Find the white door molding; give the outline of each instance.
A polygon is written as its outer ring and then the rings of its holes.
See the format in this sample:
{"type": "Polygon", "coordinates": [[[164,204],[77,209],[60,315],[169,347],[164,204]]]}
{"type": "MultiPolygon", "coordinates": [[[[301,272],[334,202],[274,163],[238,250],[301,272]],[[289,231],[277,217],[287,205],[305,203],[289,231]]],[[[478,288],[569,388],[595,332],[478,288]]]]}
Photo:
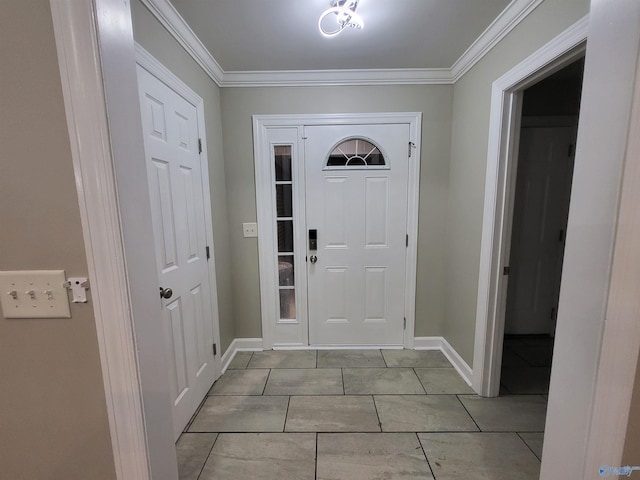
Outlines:
{"type": "Polygon", "coordinates": [[[51,0],[51,5],[77,191],[92,294],[93,308],[96,325],[115,468],[118,479],[150,479],[142,405],[142,390],[139,381],[123,241],[111,152],[101,68],[91,2],[69,2],[62,0],[51,0]]]}
{"type": "MultiPolygon", "coordinates": [[[[413,349],[415,322],[415,309],[417,257],[418,211],[421,150],[421,113],[417,112],[403,113],[331,114],[254,115],[253,120],[257,215],[259,235],[258,239],[260,274],[263,348],[270,349],[274,347],[274,327],[276,323],[277,310],[275,306],[277,301],[274,280],[278,278],[269,259],[276,250],[276,241],[272,226],[275,219],[272,195],[272,180],[270,156],[269,131],[280,129],[297,129],[297,133],[288,135],[297,135],[297,139],[289,139],[287,143],[296,145],[299,155],[303,155],[302,142],[302,126],[322,125],[374,124],[395,123],[408,124],[410,128],[411,154],[409,165],[407,231],[409,238],[406,261],[405,302],[406,328],[404,332],[404,347],[413,349]]],[[[301,341],[289,344],[303,346],[301,341]]]]}
{"type": "MultiPolygon", "coordinates": [[[[204,105],[204,100],[160,62],[136,42],[135,47],[136,63],[153,75],[190,103],[196,107],[198,128],[201,145],[200,163],[202,178],[205,224],[207,244],[210,248],[209,252],[210,256],[208,264],[209,281],[211,293],[211,299],[212,325],[215,344],[220,345],[219,317],[215,263],[215,251],[212,220],[211,205],[210,180],[205,126],[204,105]]],[[[221,355],[219,351],[214,357],[215,377],[218,378],[222,372],[221,355]]]]}
{"type": "Polygon", "coordinates": [[[503,279],[502,269],[508,261],[514,186],[514,180],[520,105],[520,94],[525,88],[584,54],[584,43],[587,37],[588,17],[584,17],[572,26],[494,82],[492,88],[490,123],[481,247],[473,369],[473,389],[483,396],[498,396],[502,348],[502,339],[504,335],[504,316],[506,297],[506,283],[503,279]]]}

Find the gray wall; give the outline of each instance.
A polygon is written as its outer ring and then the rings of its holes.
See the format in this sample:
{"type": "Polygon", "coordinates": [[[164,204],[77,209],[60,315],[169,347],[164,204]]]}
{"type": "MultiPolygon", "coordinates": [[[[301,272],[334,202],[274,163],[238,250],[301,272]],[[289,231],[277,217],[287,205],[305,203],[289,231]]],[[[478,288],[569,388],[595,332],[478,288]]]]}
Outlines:
{"type": "Polygon", "coordinates": [[[493,82],[543,45],[589,12],[589,0],[546,0],[508,35],[461,79],[454,85],[454,99],[449,191],[446,266],[446,296],[444,336],[468,364],[472,365],[474,344],[480,251],[491,93],[491,87],[493,82]]]}
{"type": "Polygon", "coordinates": [[[135,0],[131,2],[134,36],[136,41],[177,76],[203,99],[204,105],[210,181],[211,181],[211,201],[215,250],[217,293],[220,319],[221,351],[224,352],[235,336],[233,294],[230,278],[231,269],[227,211],[227,188],[225,180],[225,167],[223,159],[221,118],[220,111],[220,89],[192,58],[181,47],[139,0],[135,0]]]}
{"type": "MultiPolygon", "coordinates": [[[[64,269],[69,276],[87,276],[87,266],[76,190],[49,1],[0,2],[0,19],[7,19],[0,29],[0,61],[2,65],[0,97],[0,226],[0,270],[64,269]]],[[[71,304],[72,319],[0,319],[0,477],[10,479],[87,479],[115,479],[115,474],[94,316],[90,299],[88,304],[71,304]]]]}
{"type": "Polygon", "coordinates": [[[225,88],[221,91],[222,105],[224,157],[226,165],[232,274],[237,337],[262,337],[261,329],[257,239],[243,239],[241,223],[256,221],[255,186],[252,134],[252,114],[314,113],[349,113],[418,111],[423,112],[422,157],[420,189],[419,247],[415,336],[442,335],[444,314],[444,265],[447,192],[452,100],[452,86],[370,86],[366,87],[313,87],[225,88]]]}

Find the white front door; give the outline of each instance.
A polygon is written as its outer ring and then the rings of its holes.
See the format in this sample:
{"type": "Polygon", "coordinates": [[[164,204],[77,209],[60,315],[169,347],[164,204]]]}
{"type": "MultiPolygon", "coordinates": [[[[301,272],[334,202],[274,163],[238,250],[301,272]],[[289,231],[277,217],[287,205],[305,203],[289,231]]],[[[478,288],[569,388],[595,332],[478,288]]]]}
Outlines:
{"type": "Polygon", "coordinates": [[[409,124],[376,124],[372,125],[326,125],[305,127],[306,225],[309,234],[317,239],[316,249],[307,238],[307,249],[309,340],[311,345],[402,345],[404,340],[405,271],[406,265],[407,203],[409,124]]]}
{"type": "Polygon", "coordinates": [[[207,259],[206,227],[202,175],[200,163],[197,108],[138,65],[138,78],[145,151],[152,211],[159,286],[166,289],[165,298],[159,299],[162,303],[162,318],[158,320],[158,328],[164,328],[167,354],[170,360],[170,378],[174,433],[177,439],[215,379],[211,295],[207,259]]]}

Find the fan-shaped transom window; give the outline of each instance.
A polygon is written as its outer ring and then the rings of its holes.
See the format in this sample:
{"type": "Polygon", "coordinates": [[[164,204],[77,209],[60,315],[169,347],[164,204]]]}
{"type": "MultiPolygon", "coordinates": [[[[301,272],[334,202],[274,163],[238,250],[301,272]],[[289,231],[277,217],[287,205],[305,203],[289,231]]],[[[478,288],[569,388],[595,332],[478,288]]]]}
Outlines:
{"type": "Polygon", "coordinates": [[[332,169],[356,169],[379,168],[388,168],[386,161],[380,149],[369,140],[362,138],[351,138],[341,142],[332,150],[327,159],[326,167],[332,169]]]}

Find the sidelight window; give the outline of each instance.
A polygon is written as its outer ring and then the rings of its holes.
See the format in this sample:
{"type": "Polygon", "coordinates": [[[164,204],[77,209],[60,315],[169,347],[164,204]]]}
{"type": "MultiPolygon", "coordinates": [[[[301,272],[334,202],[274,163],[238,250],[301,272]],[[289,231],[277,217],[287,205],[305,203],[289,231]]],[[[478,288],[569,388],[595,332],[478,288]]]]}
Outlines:
{"type": "Polygon", "coordinates": [[[294,242],[293,193],[292,158],[292,145],[279,145],[274,147],[275,188],[276,210],[277,242],[278,250],[277,254],[278,272],[279,307],[279,320],[284,321],[295,321],[296,317],[294,262],[295,247],[294,242]]]}

